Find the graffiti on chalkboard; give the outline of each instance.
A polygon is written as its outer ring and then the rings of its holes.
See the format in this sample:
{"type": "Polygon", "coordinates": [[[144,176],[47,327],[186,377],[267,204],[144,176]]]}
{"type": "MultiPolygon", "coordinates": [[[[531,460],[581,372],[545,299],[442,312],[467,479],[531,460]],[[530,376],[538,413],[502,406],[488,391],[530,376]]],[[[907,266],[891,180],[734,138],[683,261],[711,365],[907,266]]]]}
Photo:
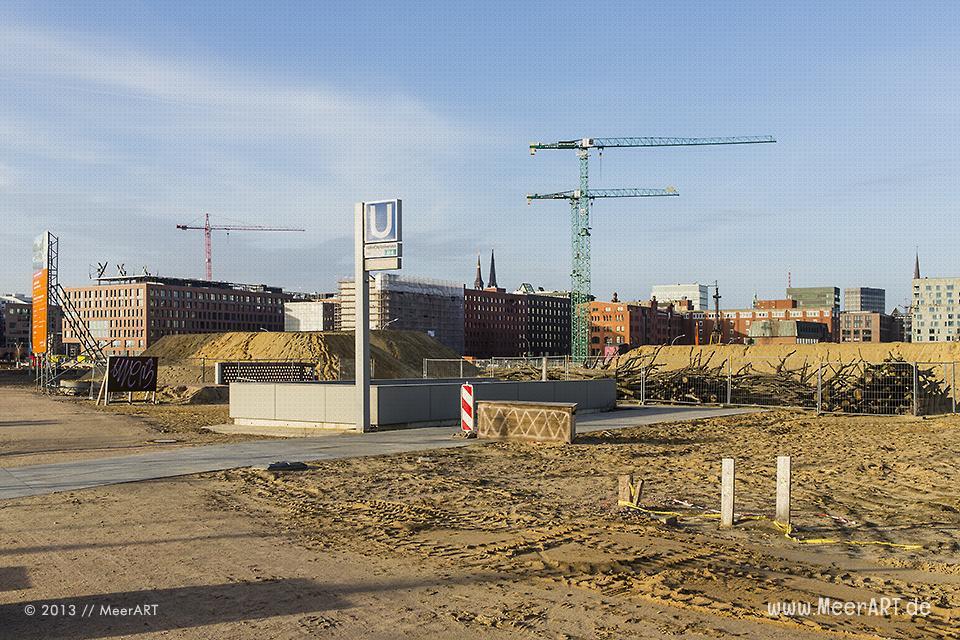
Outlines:
{"type": "Polygon", "coordinates": [[[144,392],[157,390],[157,374],[158,358],[142,356],[111,356],[108,358],[107,385],[108,393],[119,392],[144,392]]]}

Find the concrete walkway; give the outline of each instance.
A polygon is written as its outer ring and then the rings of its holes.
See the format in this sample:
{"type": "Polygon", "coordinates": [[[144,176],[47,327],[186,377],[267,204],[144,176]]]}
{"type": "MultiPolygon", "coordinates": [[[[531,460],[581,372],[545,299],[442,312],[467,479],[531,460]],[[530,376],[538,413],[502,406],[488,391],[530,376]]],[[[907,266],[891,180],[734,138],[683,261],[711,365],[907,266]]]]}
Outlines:
{"type": "MultiPolygon", "coordinates": [[[[243,467],[261,466],[278,461],[308,461],[370,456],[466,446],[477,441],[451,437],[456,427],[432,427],[361,434],[345,433],[317,437],[251,441],[245,443],[188,447],[146,454],[40,465],[0,468],[0,500],[122,483],[178,476],[243,467]]],[[[613,412],[578,416],[577,433],[638,426],[673,421],[724,416],[754,411],[750,409],[723,409],[668,406],[627,407],[613,412]]]]}

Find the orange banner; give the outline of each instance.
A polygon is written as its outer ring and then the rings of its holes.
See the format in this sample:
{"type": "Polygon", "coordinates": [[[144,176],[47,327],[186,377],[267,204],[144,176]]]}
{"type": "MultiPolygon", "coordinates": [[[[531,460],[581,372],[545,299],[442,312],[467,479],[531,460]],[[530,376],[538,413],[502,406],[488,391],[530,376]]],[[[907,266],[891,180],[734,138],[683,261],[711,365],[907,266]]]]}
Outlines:
{"type": "Polygon", "coordinates": [[[48,269],[44,268],[34,273],[32,285],[32,349],[34,353],[41,354],[47,352],[48,334],[48,269]]]}

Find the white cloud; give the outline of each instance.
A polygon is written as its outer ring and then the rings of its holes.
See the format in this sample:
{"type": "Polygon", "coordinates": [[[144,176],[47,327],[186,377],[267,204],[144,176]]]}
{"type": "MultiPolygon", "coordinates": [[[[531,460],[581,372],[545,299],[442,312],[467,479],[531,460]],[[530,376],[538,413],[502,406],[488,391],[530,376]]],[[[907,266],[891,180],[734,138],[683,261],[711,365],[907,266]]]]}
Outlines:
{"type": "MultiPolygon", "coordinates": [[[[314,85],[254,76],[251,72],[201,60],[184,61],[151,55],[108,41],[85,42],[81,36],[0,24],[0,71],[6,82],[0,93],[0,158],[13,160],[19,172],[13,191],[0,191],[0,213],[23,237],[33,237],[37,224],[65,230],[65,260],[80,264],[113,256],[157,255],[158,241],[193,250],[188,238],[170,233],[174,225],[204,213],[254,223],[275,223],[308,228],[308,233],[232,240],[234,252],[242,247],[286,247],[302,253],[306,247],[327,246],[352,232],[352,204],[355,199],[399,195],[407,201],[409,235],[423,238],[454,225],[472,224],[500,198],[513,198],[476,181],[472,168],[481,156],[496,163],[502,146],[493,137],[454,122],[412,95],[364,95],[314,85]],[[136,225],[136,233],[104,235],[73,228],[75,219],[91,222],[96,230],[136,225]]],[[[316,262],[293,260],[291,265],[271,265],[248,260],[230,265],[225,253],[215,258],[232,272],[217,271],[225,278],[283,283],[286,276],[299,283],[321,275],[327,281],[336,256],[320,253],[316,262]]],[[[421,255],[422,275],[432,275],[434,255],[421,255]]],[[[151,261],[151,270],[172,271],[172,267],[151,261]]]]}

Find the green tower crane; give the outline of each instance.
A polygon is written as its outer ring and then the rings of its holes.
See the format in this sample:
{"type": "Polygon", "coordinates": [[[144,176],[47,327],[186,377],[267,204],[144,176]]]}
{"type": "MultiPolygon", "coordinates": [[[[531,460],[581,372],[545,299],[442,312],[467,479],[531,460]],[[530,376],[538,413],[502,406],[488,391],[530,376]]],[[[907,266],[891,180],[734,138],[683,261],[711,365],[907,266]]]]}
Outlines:
{"type": "Polygon", "coordinates": [[[552,149],[576,149],[580,164],[580,189],[547,194],[527,194],[527,200],[557,199],[569,200],[571,205],[571,243],[572,255],[571,278],[571,354],[575,361],[582,362],[589,354],[589,317],[588,304],[591,292],[590,219],[590,204],[594,198],[675,196],[679,195],[674,188],[660,189],[589,189],[589,149],[603,150],[608,147],[658,147],[771,143],[776,140],[769,136],[747,137],[682,138],[668,137],[598,138],[586,138],[548,143],[535,142],[528,145],[532,156],[537,150],[552,149]]]}

